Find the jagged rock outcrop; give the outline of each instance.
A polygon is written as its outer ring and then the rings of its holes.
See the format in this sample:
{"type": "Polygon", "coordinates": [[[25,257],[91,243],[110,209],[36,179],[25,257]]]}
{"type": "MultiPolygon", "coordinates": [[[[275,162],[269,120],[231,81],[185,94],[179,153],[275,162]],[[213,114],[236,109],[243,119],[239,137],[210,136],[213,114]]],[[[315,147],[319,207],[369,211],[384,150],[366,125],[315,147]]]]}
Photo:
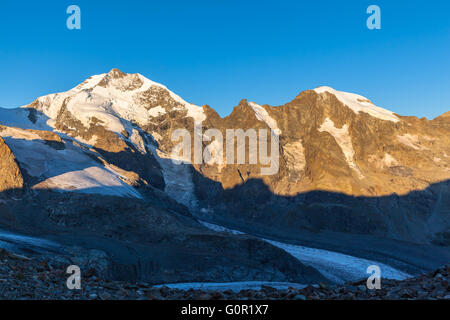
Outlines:
{"type": "MultiPolygon", "coordinates": [[[[0,193],[7,192],[20,192],[24,186],[24,181],[19,166],[13,153],[2,138],[0,136],[0,193]]],[[[0,130],[2,130],[1,126],[0,130]]]]}

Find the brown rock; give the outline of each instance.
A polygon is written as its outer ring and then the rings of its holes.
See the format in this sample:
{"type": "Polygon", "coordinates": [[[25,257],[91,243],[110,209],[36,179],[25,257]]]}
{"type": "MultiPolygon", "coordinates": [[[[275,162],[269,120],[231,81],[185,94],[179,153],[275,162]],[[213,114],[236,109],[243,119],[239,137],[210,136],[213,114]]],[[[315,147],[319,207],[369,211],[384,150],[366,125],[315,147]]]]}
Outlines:
{"type": "Polygon", "coordinates": [[[10,148],[7,145],[4,140],[0,136],[0,192],[9,191],[19,192],[23,189],[24,185],[24,180],[21,171],[14,155],[10,148]]]}

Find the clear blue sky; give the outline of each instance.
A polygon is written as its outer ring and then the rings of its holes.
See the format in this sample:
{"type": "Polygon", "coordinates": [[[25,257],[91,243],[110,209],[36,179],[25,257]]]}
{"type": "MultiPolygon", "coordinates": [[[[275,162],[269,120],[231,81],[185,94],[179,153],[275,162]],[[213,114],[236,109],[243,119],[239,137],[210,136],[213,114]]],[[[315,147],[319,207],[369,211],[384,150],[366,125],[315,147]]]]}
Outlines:
{"type": "Polygon", "coordinates": [[[130,73],[138,72],[154,81],[163,83],[186,100],[199,105],[209,104],[222,115],[227,115],[243,97],[261,104],[281,105],[291,100],[301,91],[323,85],[364,95],[377,104],[400,114],[431,118],[450,110],[450,0],[407,0],[284,1],[244,0],[174,1],[168,0],[86,1],[82,0],[34,1],[0,0],[0,107],[15,107],[29,103],[37,97],[45,94],[68,90],[92,75],[107,72],[114,67],[130,73]],[[72,4],[80,5],[82,17],[82,30],[69,31],[66,27],[66,8],[72,4]],[[370,31],[366,27],[366,8],[372,4],[380,5],[382,14],[382,29],[370,31]]]}

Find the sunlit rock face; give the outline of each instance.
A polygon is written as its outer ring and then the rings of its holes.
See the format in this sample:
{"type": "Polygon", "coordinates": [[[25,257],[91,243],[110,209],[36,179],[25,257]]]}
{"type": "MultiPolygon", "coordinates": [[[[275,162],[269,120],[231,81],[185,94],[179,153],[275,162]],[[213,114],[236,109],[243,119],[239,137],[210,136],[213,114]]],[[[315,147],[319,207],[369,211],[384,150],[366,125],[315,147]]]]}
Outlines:
{"type": "MultiPolygon", "coordinates": [[[[23,178],[20,169],[13,153],[11,150],[2,138],[0,138],[0,192],[5,192],[10,191],[19,190],[23,188],[23,178]]],[[[0,127],[0,130],[6,129],[1,127],[0,127]]]]}

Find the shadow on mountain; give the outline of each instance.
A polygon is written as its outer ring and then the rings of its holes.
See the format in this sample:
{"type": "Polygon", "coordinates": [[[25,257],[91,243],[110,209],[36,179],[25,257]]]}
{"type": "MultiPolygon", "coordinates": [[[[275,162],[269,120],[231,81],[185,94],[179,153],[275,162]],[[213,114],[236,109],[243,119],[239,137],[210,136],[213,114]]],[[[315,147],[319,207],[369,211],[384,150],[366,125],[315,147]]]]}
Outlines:
{"type": "Polygon", "coordinates": [[[143,154],[139,152],[133,147],[127,143],[128,148],[123,151],[117,152],[111,152],[98,148],[94,148],[108,163],[129,172],[127,173],[131,176],[136,174],[141,178],[136,181],[136,186],[144,186],[145,184],[149,184],[154,187],[164,191],[165,183],[164,178],[160,166],[154,156],[149,153],[143,154]]]}
{"type": "Polygon", "coordinates": [[[231,189],[224,190],[219,182],[213,181],[192,170],[196,187],[196,194],[199,200],[199,207],[204,209],[194,213],[210,220],[220,221],[232,226],[260,232],[293,234],[305,231],[315,233],[326,231],[352,234],[371,235],[419,243],[433,242],[438,245],[450,245],[450,204],[448,199],[450,195],[450,180],[430,184],[425,190],[414,190],[405,195],[392,195],[372,197],[346,195],[342,193],[327,191],[311,191],[292,196],[282,196],[274,194],[261,179],[250,179],[231,189]]]}
{"type": "Polygon", "coordinates": [[[36,250],[35,243],[14,241],[9,238],[10,249],[18,247],[29,253],[47,254],[48,260],[67,261],[67,265],[74,264],[81,265],[83,270],[95,267],[100,277],[131,281],[145,281],[151,283],[258,281],[266,281],[307,283],[317,283],[326,280],[316,269],[306,266],[285,252],[263,241],[250,236],[237,236],[213,232],[200,225],[189,213],[187,209],[155,189],[155,194],[145,200],[123,198],[100,195],[92,195],[68,192],[21,190],[8,190],[0,193],[0,230],[6,230],[10,233],[52,241],[60,246],[58,253],[54,250],[46,252],[46,247],[36,250]]]}
{"type": "Polygon", "coordinates": [[[450,196],[450,180],[430,184],[426,189],[412,191],[405,195],[392,195],[375,197],[353,196],[336,192],[316,191],[301,193],[295,196],[282,196],[272,193],[262,180],[251,179],[231,189],[224,190],[220,183],[206,178],[193,169],[196,191],[199,202],[198,209],[192,213],[200,219],[268,239],[299,245],[338,252],[371,260],[383,262],[415,274],[447,264],[450,260],[450,196]]]}
{"type": "Polygon", "coordinates": [[[49,119],[46,115],[39,111],[33,108],[16,108],[10,109],[0,108],[0,124],[7,126],[15,127],[19,127],[23,129],[27,129],[44,130],[52,131],[54,129],[46,124],[49,119]]]}

